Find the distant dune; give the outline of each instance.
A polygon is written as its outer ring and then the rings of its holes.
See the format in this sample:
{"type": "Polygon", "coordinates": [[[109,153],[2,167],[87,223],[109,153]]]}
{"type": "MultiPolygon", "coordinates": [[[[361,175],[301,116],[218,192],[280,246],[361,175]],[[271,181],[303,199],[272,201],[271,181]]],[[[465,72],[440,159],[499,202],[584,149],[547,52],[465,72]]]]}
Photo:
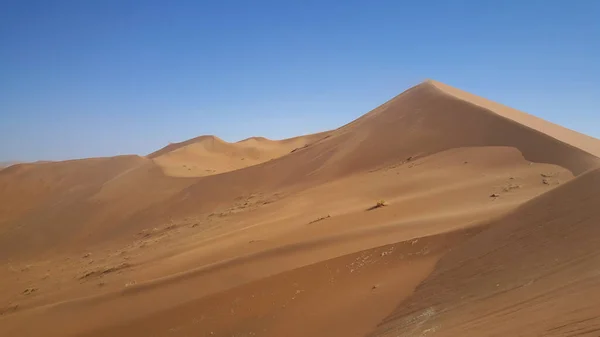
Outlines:
{"type": "Polygon", "coordinates": [[[202,136],[180,143],[171,144],[160,150],[148,155],[157,165],[161,167],[166,175],[177,177],[198,177],[212,175],[232,171],[262,163],[288,154],[326,136],[326,133],[321,133],[278,141],[274,141],[261,137],[253,137],[234,143],[228,143],[215,136],[202,136]]]}
{"type": "Polygon", "coordinates": [[[125,156],[15,165],[0,171],[0,336],[379,336],[596,336],[599,328],[597,301],[591,301],[600,286],[595,266],[600,252],[596,230],[600,215],[596,210],[600,191],[600,141],[538,118],[435,81],[426,81],[404,92],[352,122],[331,131],[277,141],[255,136],[232,144],[211,135],[169,145],[146,156],[125,156]]]}
{"type": "Polygon", "coordinates": [[[4,162],[0,162],[0,169],[2,169],[19,163],[20,162],[14,161],[6,161],[4,162]]]}

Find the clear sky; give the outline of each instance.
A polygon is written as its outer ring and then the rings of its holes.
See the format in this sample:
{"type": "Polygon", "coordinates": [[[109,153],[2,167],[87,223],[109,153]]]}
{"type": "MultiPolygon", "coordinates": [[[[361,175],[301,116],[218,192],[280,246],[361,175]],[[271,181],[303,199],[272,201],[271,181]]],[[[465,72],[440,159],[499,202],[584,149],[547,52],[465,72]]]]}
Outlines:
{"type": "Polygon", "coordinates": [[[169,143],[211,133],[231,142],[256,135],[277,139],[334,128],[350,121],[420,81],[432,78],[600,138],[600,0],[415,1],[293,0],[193,1],[159,0],[0,0],[0,160],[50,160],[135,153],[144,155],[169,143]]]}

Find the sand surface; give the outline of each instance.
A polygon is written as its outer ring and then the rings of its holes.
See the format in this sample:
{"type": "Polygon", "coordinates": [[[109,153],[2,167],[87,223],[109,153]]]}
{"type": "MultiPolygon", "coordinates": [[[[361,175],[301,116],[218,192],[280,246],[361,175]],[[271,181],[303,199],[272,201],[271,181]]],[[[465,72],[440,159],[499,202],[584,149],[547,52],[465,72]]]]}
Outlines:
{"type": "Polygon", "coordinates": [[[598,226],[600,222],[600,141],[434,81],[427,81],[408,90],[351,123],[331,131],[278,141],[257,137],[230,144],[214,136],[203,136],[167,146],[147,156],[124,156],[14,165],[0,171],[0,336],[536,336],[599,336],[600,288],[598,226]],[[384,207],[374,207],[380,199],[385,201],[384,207]]]}
{"type": "Polygon", "coordinates": [[[215,136],[202,136],[180,143],[171,144],[160,150],[148,155],[163,171],[165,175],[176,177],[202,177],[232,171],[259,164],[294,152],[310,144],[327,136],[328,132],[275,141],[260,137],[253,137],[234,143],[229,143],[215,136]]]}

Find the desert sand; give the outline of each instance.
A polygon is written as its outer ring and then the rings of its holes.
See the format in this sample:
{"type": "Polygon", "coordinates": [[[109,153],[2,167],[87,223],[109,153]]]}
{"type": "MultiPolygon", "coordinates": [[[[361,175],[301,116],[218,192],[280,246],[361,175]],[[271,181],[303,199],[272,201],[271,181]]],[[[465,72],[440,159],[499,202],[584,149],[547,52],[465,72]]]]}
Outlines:
{"type": "Polygon", "coordinates": [[[18,162],[10,161],[6,161],[4,162],[0,162],[0,170],[4,169],[5,168],[9,167],[13,165],[18,164],[18,162]]]}
{"type": "Polygon", "coordinates": [[[334,130],[282,140],[255,137],[231,144],[211,135],[169,145],[151,154],[13,165],[0,171],[0,336],[536,336],[600,336],[600,141],[541,119],[429,79],[409,89],[351,123],[334,130]],[[374,207],[382,199],[384,206],[374,207]]]}
{"type": "Polygon", "coordinates": [[[215,136],[202,136],[180,143],[171,144],[147,156],[164,171],[165,175],[176,177],[198,177],[212,175],[236,170],[255,165],[271,160],[300,149],[327,135],[326,132],[277,141],[273,141],[262,137],[253,137],[234,143],[229,143],[215,136]]]}

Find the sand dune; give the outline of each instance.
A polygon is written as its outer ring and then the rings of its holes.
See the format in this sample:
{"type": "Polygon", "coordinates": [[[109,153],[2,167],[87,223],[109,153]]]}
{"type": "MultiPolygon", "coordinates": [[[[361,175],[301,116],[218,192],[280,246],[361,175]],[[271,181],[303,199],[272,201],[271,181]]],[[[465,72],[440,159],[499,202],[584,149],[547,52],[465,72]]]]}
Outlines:
{"type": "Polygon", "coordinates": [[[477,335],[568,335],[570,322],[593,335],[595,321],[590,316],[597,307],[576,302],[597,292],[592,264],[596,263],[592,224],[599,219],[592,206],[597,188],[600,141],[434,81],[427,81],[406,91],[349,124],[332,131],[277,141],[254,137],[233,144],[209,135],[170,145],[147,156],[126,156],[10,166],[0,172],[0,336],[171,336],[329,336],[464,335],[475,331],[477,335]],[[384,199],[388,206],[371,209],[379,199],[384,199]],[[521,313],[535,318],[524,322],[521,313]]]}
{"type": "Polygon", "coordinates": [[[0,170],[16,164],[18,164],[18,162],[12,161],[6,161],[4,162],[0,162],[0,170]]]}
{"type": "MultiPolygon", "coordinates": [[[[241,170],[230,172],[199,181],[158,208],[146,216],[157,217],[169,210],[184,214],[197,212],[199,203],[215,206],[222,202],[232,202],[235,197],[260,191],[273,191],[304,188],[342,177],[408,161],[442,151],[461,147],[506,146],[517,148],[529,161],[554,164],[564,167],[577,174],[599,165],[600,159],[569,144],[505,118],[491,111],[444,93],[430,82],[426,82],[410,89],[355,121],[332,132],[324,138],[286,156],[241,170]],[[219,186],[231,186],[230,190],[220,189],[219,186]],[[214,193],[206,193],[207,189],[214,193]]],[[[573,138],[587,138],[583,135],[576,134],[573,138]]]]}
{"type": "Polygon", "coordinates": [[[455,336],[469,334],[480,336],[520,335],[527,336],[597,336],[600,329],[600,303],[595,300],[600,292],[600,275],[597,268],[600,262],[600,228],[598,224],[600,213],[597,206],[600,201],[600,170],[594,170],[523,205],[509,215],[490,225],[489,229],[460,245],[439,262],[435,270],[419,287],[409,300],[402,303],[372,336],[423,336],[428,332],[436,336],[455,336]]]}
{"type": "Polygon", "coordinates": [[[177,177],[202,177],[232,171],[262,163],[288,154],[326,136],[326,133],[321,133],[278,141],[274,141],[261,137],[253,137],[234,143],[228,143],[215,136],[202,136],[180,143],[170,145],[147,156],[160,166],[166,175],[177,177]]]}

